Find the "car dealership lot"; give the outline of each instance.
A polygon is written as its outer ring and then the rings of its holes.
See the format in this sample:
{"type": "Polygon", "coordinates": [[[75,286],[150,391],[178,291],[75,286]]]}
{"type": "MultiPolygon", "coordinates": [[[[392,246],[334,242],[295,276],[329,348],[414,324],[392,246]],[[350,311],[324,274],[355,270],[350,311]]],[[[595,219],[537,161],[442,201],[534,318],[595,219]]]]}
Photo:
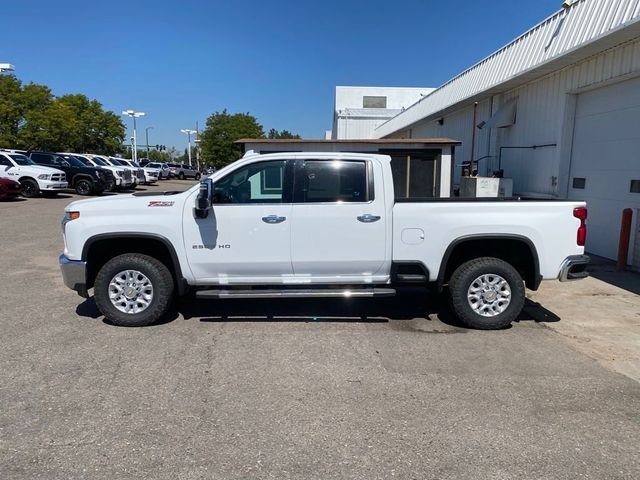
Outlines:
{"type": "MultiPolygon", "coordinates": [[[[0,355],[0,472],[1,478],[440,478],[639,478],[640,464],[636,449],[640,441],[640,384],[605,368],[555,331],[535,319],[555,317],[532,304],[512,329],[492,332],[469,331],[454,324],[445,307],[432,297],[405,294],[393,299],[359,301],[181,301],[165,324],[139,329],[118,328],[103,322],[93,302],[75,295],[63,286],[56,259],[62,247],[60,221],[64,205],[79,197],[68,195],[0,203],[1,237],[3,246],[0,309],[3,345],[0,355]]],[[[580,324],[579,309],[552,310],[563,317],[556,325],[580,324]]],[[[146,190],[186,189],[193,182],[169,180],[146,190]]],[[[589,300],[593,312],[600,297],[594,294],[589,300]]],[[[548,294],[545,290],[535,300],[543,302],[548,294]]]]}

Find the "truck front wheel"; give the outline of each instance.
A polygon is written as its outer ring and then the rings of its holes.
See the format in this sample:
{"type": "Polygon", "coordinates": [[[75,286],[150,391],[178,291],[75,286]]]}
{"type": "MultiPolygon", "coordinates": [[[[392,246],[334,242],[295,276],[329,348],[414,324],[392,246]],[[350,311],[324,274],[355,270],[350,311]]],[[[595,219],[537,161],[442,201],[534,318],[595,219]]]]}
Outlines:
{"type": "Polygon", "coordinates": [[[117,325],[134,327],[149,325],[157,321],[167,312],[173,294],[174,284],[172,276],[168,268],[160,261],[152,257],[141,254],[122,254],[108,261],[100,270],[95,280],[94,291],[94,297],[98,308],[106,319],[117,325]]]}
{"type": "Polygon", "coordinates": [[[523,279],[513,266],[506,262],[497,258],[489,257],[482,257],[465,262],[455,270],[449,282],[449,291],[452,307],[457,317],[466,325],[471,328],[487,330],[504,328],[508,326],[515,320],[522,310],[525,299],[525,289],[523,279]]]}

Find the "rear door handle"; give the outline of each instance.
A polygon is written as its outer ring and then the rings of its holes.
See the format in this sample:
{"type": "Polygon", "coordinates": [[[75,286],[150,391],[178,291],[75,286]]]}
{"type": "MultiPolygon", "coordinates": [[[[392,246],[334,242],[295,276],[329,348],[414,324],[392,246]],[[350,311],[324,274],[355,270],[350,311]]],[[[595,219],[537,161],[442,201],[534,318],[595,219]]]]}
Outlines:
{"type": "Polygon", "coordinates": [[[368,214],[364,214],[357,217],[358,221],[365,223],[372,223],[377,221],[381,219],[381,217],[377,215],[368,214]]]}
{"type": "Polygon", "coordinates": [[[262,221],[269,224],[276,224],[284,222],[287,218],[283,216],[274,215],[270,215],[268,216],[262,217],[262,221]]]}

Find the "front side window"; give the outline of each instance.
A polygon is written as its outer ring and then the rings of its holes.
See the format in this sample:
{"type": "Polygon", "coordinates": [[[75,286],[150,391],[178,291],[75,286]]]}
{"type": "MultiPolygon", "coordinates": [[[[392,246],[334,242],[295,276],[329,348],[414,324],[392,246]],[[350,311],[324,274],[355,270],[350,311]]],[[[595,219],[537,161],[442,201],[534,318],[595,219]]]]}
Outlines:
{"type": "Polygon", "coordinates": [[[365,161],[320,160],[307,160],[299,171],[295,181],[296,196],[295,203],[324,203],[367,202],[373,198],[368,192],[367,171],[367,165],[365,161]]]}
{"type": "Polygon", "coordinates": [[[272,203],[283,203],[284,195],[285,161],[277,160],[252,164],[238,169],[214,183],[214,203],[221,204],[249,204],[272,203]]]}
{"type": "Polygon", "coordinates": [[[21,154],[13,154],[9,155],[15,162],[18,165],[24,166],[35,165],[35,163],[30,159],[26,156],[21,154]]]}
{"type": "Polygon", "coordinates": [[[35,162],[39,164],[52,164],[52,156],[47,154],[33,153],[31,155],[31,159],[35,162]]]}

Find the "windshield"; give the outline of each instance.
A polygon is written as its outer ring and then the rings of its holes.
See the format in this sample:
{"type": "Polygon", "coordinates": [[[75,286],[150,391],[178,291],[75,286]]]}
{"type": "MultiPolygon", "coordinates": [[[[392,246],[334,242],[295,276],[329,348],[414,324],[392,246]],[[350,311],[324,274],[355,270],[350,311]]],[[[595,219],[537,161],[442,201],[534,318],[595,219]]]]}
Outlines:
{"type": "Polygon", "coordinates": [[[78,167],[85,167],[85,164],[82,162],[77,158],[73,156],[62,156],[58,158],[60,158],[68,162],[71,166],[78,167]]]}
{"type": "Polygon", "coordinates": [[[100,157],[95,156],[94,155],[93,160],[97,165],[102,166],[109,166],[109,165],[105,160],[100,157]]]}
{"type": "Polygon", "coordinates": [[[111,160],[116,163],[116,164],[121,166],[130,167],[127,163],[121,160],[113,159],[111,160]]]}
{"type": "Polygon", "coordinates": [[[87,158],[83,157],[73,157],[76,158],[86,166],[93,166],[89,160],[87,158]]]}
{"type": "Polygon", "coordinates": [[[24,155],[18,154],[9,154],[10,157],[14,160],[16,164],[23,166],[32,165],[36,165],[32,160],[24,155]]]}

